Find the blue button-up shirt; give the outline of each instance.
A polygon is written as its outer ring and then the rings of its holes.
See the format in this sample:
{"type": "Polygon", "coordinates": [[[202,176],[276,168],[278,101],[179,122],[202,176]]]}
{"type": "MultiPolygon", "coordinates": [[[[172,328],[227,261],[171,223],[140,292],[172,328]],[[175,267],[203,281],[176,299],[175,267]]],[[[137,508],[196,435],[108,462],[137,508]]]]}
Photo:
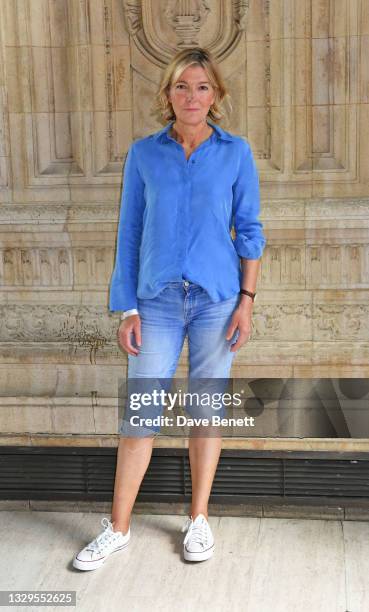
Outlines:
{"type": "Polygon", "coordinates": [[[111,311],[137,308],[137,297],[144,299],[154,298],[170,281],[180,281],[184,278],[203,287],[214,303],[227,299],[238,293],[241,287],[242,273],[240,258],[260,259],[266,242],[259,216],[260,208],[259,181],[257,169],[249,143],[243,137],[234,135],[211,123],[214,132],[195,149],[187,160],[182,145],[168,134],[173,121],[155,133],[134,141],[129,148],[124,168],[122,197],[118,230],[115,266],[111,280],[109,307],[111,311]],[[232,240],[231,229],[233,225],[236,237],[232,240]]]}

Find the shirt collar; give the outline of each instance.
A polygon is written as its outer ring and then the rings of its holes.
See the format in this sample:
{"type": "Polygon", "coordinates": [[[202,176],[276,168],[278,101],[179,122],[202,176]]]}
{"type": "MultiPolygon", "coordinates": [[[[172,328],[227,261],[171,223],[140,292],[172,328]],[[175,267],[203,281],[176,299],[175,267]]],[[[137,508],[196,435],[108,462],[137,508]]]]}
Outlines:
{"type": "MultiPolygon", "coordinates": [[[[165,127],[151,135],[153,138],[162,142],[171,142],[167,135],[171,127],[174,123],[174,120],[168,123],[165,127]]],[[[230,133],[224,130],[218,125],[212,122],[207,123],[212,126],[214,130],[214,133],[219,139],[227,141],[231,141],[235,138],[230,133]]]]}

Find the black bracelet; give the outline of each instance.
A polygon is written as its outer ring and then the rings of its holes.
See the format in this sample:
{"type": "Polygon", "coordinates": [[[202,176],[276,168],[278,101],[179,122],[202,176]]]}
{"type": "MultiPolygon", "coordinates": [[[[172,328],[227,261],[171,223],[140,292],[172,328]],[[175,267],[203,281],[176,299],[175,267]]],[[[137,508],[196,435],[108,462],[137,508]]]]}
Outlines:
{"type": "Polygon", "coordinates": [[[251,297],[253,302],[254,302],[256,295],[256,293],[253,293],[247,290],[243,289],[241,289],[240,292],[240,294],[249,295],[247,296],[251,297]]]}

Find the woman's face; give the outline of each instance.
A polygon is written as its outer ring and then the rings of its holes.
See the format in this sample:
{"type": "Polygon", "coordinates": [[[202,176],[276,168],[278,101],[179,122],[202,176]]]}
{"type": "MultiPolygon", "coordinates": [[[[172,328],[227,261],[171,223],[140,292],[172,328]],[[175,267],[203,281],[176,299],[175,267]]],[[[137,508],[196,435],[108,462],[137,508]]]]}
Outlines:
{"type": "Polygon", "coordinates": [[[190,125],[196,125],[205,121],[210,107],[213,103],[215,99],[215,92],[207,77],[205,70],[200,65],[194,65],[186,68],[181,74],[176,82],[171,85],[168,95],[168,98],[172,105],[177,121],[190,125]]]}

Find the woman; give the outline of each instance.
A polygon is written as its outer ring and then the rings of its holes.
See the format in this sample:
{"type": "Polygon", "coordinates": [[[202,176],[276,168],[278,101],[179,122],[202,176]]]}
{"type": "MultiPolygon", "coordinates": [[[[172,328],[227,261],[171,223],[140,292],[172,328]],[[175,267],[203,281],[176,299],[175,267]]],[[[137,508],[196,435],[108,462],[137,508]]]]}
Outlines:
{"type": "MultiPolygon", "coordinates": [[[[260,211],[258,172],[249,144],[244,138],[230,134],[216,124],[223,117],[222,105],[229,96],[216,64],[207,50],[195,47],[178,52],[165,71],[157,99],[167,125],[162,130],[131,143],[125,164],[123,192],[118,231],[116,262],[111,282],[110,311],[124,311],[119,331],[119,342],[128,354],[128,378],[143,380],[152,377],[171,378],[176,369],[186,334],[189,342],[189,378],[193,380],[207,378],[228,379],[235,352],[250,338],[251,319],[260,259],[266,242],[258,216],[260,211]],[[233,242],[230,232],[233,224],[237,236],[233,242]]],[[[131,512],[141,483],[150,461],[154,437],[159,427],[144,428],[150,435],[134,435],[128,421],[124,419],[121,424],[111,521],[104,516],[102,523],[105,529],[74,558],[74,566],[85,571],[100,567],[111,553],[123,548],[129,543],[131,512]]],[[[221,449],[221,439],[219,435],[190,436],[189,450],[192,484],[191,514],[185,525],[184,558],[191,561],[207,560],[214,552],[214,538],[208,522],[208,501],[221,449]]]]}

